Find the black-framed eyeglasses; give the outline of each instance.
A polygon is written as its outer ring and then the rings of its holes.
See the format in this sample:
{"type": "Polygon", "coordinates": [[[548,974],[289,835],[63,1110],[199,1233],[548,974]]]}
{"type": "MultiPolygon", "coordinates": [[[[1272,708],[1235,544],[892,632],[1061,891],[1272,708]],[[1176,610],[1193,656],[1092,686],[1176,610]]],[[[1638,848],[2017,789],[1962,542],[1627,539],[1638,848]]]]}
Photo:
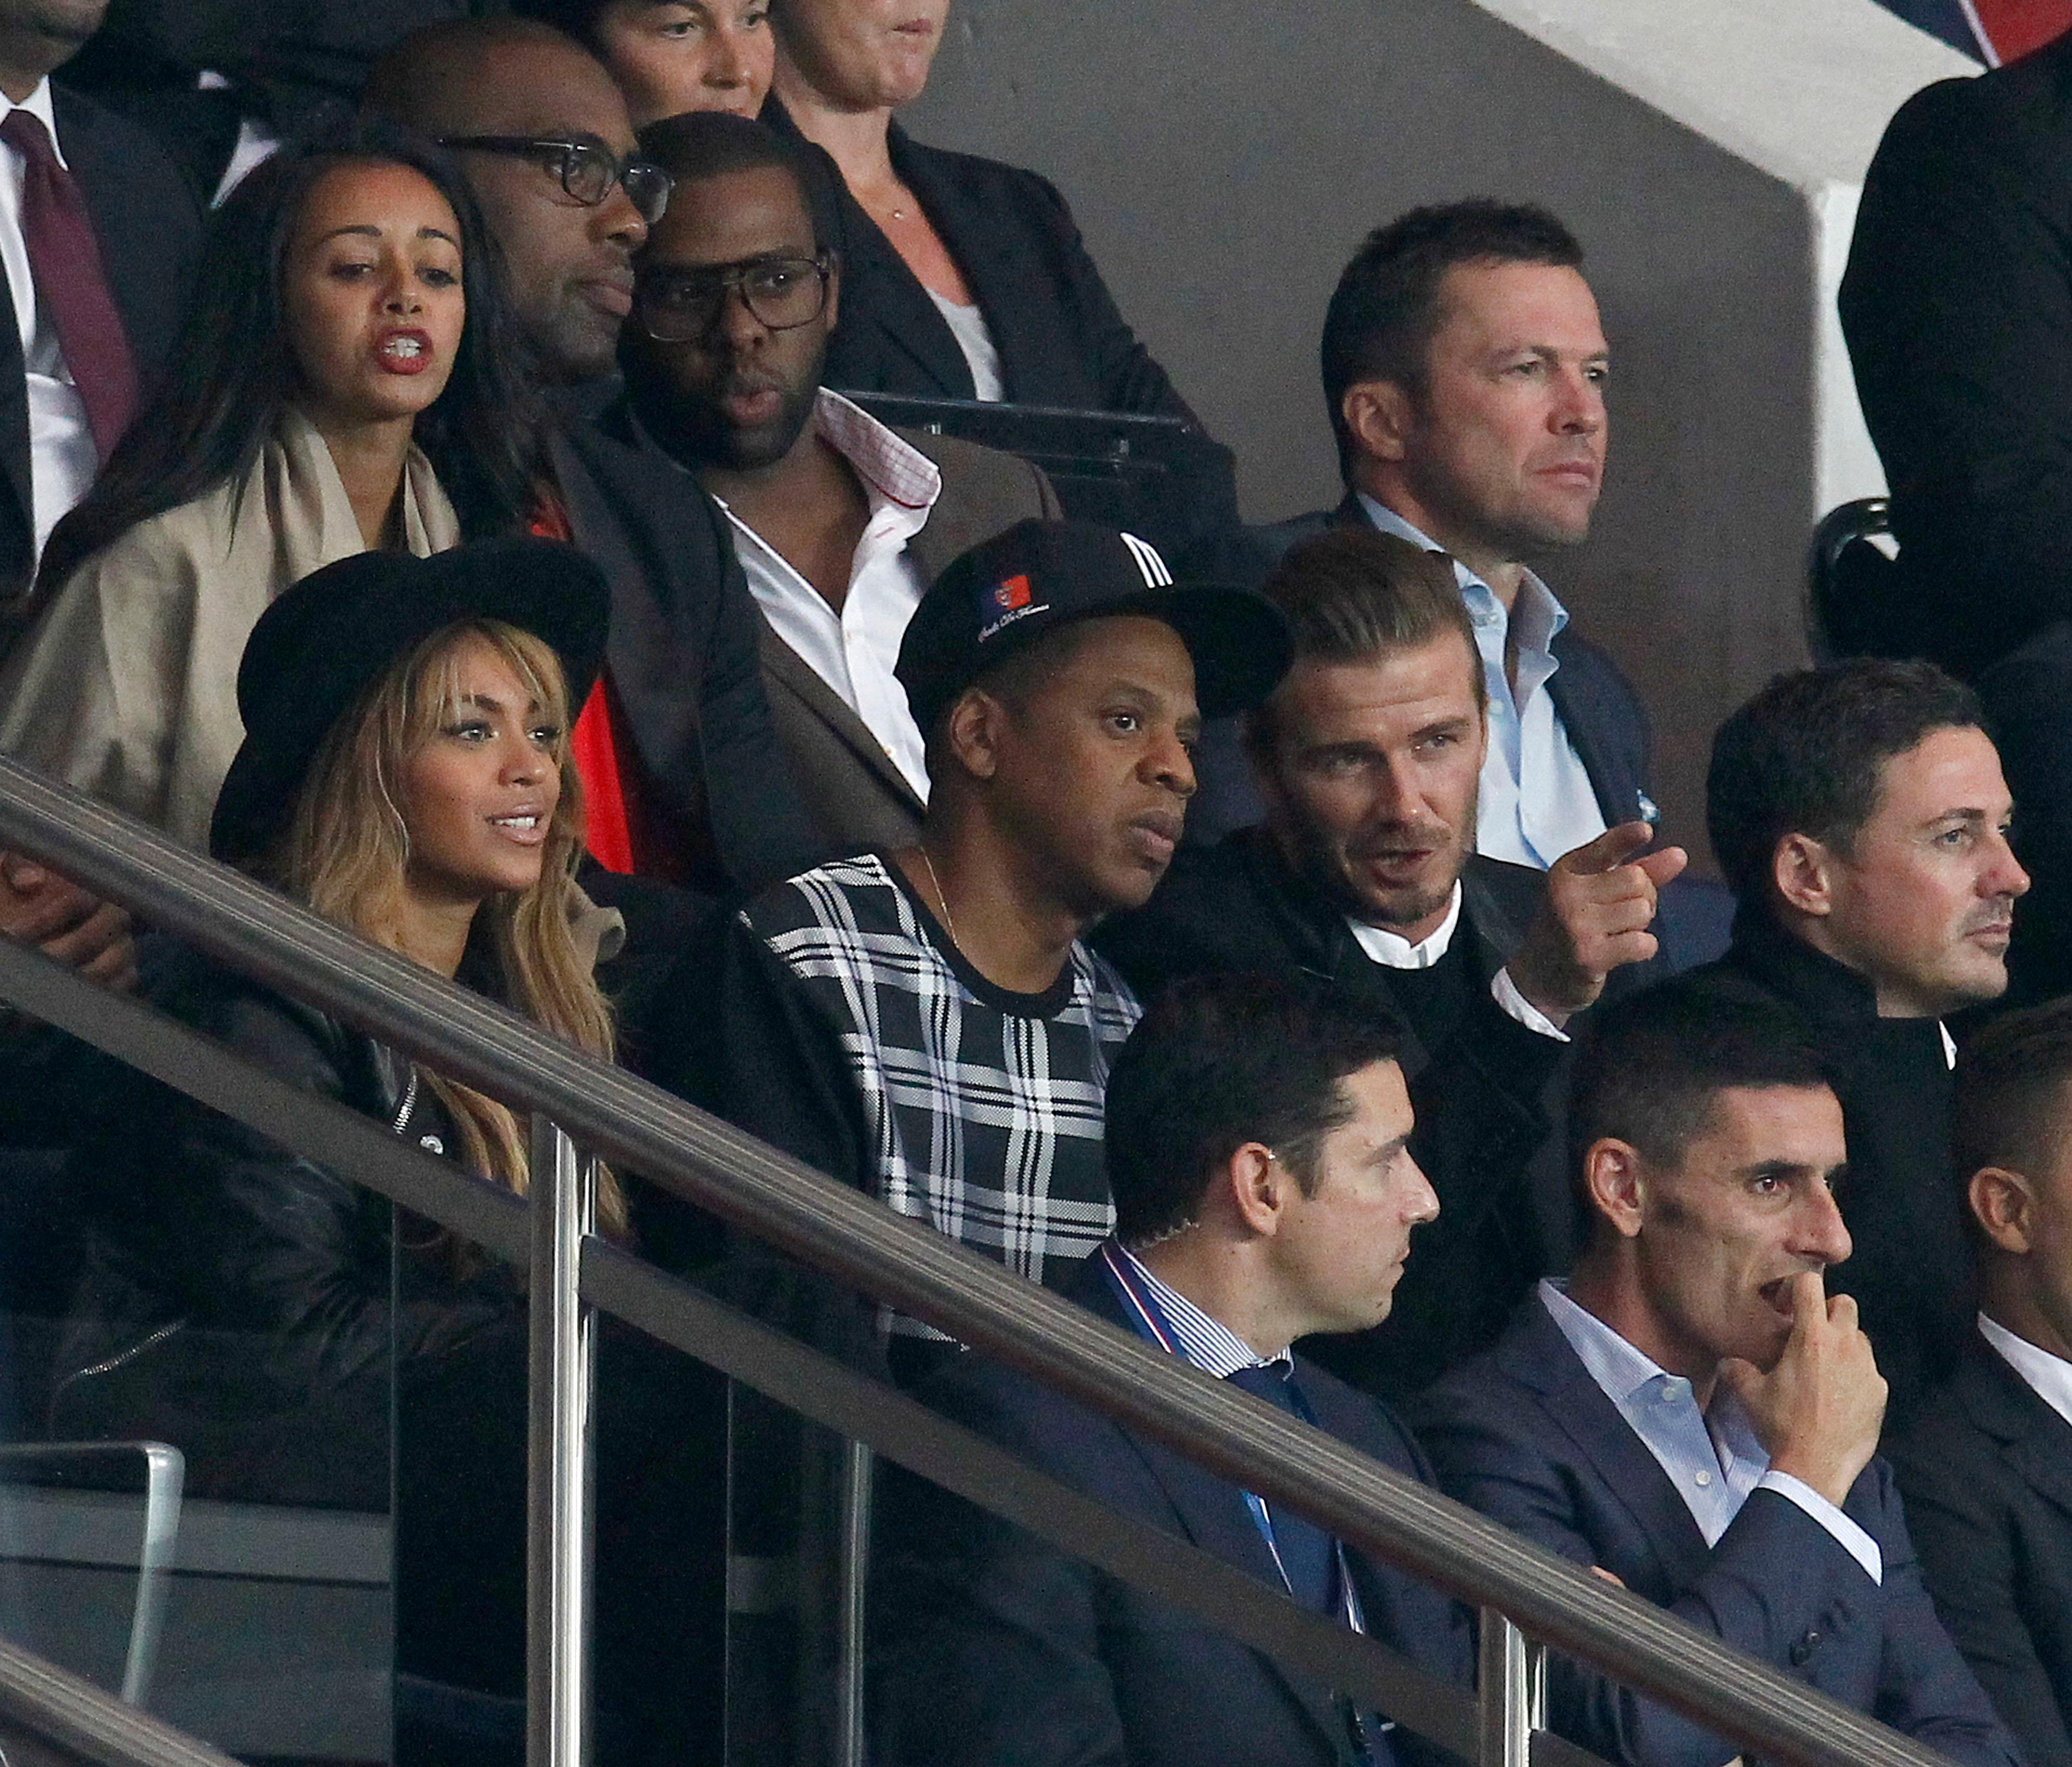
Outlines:
{"type": "Polygon", "coordinates": [[[641,269],[636,286],[635,316],[647,336],[660,343],[689,343],[704,337],[720,318],[730,295],[737,290],[751,316],[772,331],[791,329],[812,323],[824,312],[832,260],[824,251],[813,258],[769,256],[730,265],[691,269],[654,266],[641,269]]]}
{"type": "Polygon", "coordinates": [[[621,188],[643,220],[652,224],[664,215],[673,184],[672,175],[656,162],[635,157],[622,161],[610,150],[598,142],[502,135],[442,137],[440,145],[447,148],[487,152],[530,158],[557,179],[566,195],[580,204],[594,207],[604,203],[615,187],[621,188]]]}

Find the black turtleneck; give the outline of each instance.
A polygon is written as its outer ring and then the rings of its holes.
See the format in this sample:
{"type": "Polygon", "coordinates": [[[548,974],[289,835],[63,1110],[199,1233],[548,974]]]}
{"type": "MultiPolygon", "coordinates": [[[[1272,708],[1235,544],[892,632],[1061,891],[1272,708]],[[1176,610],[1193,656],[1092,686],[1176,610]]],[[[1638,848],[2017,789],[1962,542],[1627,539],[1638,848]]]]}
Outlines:
{"type": "Polygon", "coordinates": [[[1971,1329],[1972,1258],[1950,1144],[1953,1080],[1938,1020],[1878,1017],[1873,986],[1864,978],[1785,931],[1769,916],[1744,906],[1737,917],[1729,953],[1700,974],[1737,976],[1753,982],[1803,1015],[1835,1075],[1848,1137],[1848,1173],[1838,1198],[1853,1243],[1851,1258],[1829,1275],[1828,1292],[1852,1294],[1891,1391],[1887,1416],[1896,1420],[1951,1371],[1971,1329]]]}

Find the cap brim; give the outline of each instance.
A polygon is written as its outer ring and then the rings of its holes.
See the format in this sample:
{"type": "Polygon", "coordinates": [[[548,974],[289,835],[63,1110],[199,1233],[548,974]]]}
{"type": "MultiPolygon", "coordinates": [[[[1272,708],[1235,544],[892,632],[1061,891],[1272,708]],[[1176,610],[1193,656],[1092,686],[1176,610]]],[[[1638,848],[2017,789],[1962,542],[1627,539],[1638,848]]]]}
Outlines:
{"type": "Polygon", "coordinates": [[[1120,598],[1075,618],[1102,618],[1137,614],[1149,615],[1173,627],[1187,648],[1194,667],[1196,703],[1203,718],[1219,718],[1252,709],[1264,701],[1285,675],[1292,660],[1292,640],[1285,618],[1273,604],[1256,591],[1236,586],[1184,584],[1120,598]]]}

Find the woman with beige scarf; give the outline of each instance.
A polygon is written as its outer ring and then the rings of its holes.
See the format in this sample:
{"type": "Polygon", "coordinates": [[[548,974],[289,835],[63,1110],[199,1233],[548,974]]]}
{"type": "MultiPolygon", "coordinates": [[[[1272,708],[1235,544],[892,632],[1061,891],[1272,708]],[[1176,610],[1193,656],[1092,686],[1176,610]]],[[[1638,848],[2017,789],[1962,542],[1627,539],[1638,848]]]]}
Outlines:
{"type": "Polygon", "coordinates": [[[85,499],[54,532],[41,565],[27,631],[0,676],[0,747],[202,848],[218,788],[244,734],[234,697],[237,664],[257,618],[283,590],[323,565],[363,550],[440,552],[468,534],[516,530],[528,495],[535,426],[520,393],[483,230],[463,184],[438,150],[387,127],[371,127],[271,159],[242,183],[213,220],[192,310],[161,385],[85,499]]]}

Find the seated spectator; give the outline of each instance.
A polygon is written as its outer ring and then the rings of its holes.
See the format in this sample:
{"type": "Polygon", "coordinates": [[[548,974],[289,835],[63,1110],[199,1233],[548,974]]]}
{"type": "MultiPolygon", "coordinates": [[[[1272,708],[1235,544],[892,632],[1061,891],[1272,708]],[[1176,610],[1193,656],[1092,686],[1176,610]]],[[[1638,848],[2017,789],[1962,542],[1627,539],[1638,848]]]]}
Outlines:
{"type": "Polygon", "coordinates": [[[921,96],[939,45],[950,0],[921,0],[895,25],[876,0],[786,0],[772,8],[777,51],[773,88],[764,119],[823,148],[840,174],[839,213],[826,245],[839,255],[847,275],[847,298],[831,344],[826,380],[832,387],[938,398],[1008,400],[1033,405],[1192,417],[1166,374],[1125,323],[1086,249],[1063,197],[1034,172],[915,143],[893,118],[895,109],[921,96]]]}
{"type": "MultiPolygon", "coordinates": [[[[67,1436],[163,1439],[183,1449],[191,1494],[388,1509],[393,1380],[400,1665],[413,1675],[515,1697],[524,1691],[524,1293],[507,1272],[375,1195],[140,1073],[119,1068],[72,1161],[90,1225],[87,1267],[56,1387],[55,1421],[67,1436]]],[[[245,735],[215,810],[211,851],[371,941],[497,999],[546,1032],[608,1056],[614,1025],[592,966],[614,928],[572,881],[582,843],[582,799],[568,757],[568,701],[586,690],[605,645],[607,594],[595,569],[567,549],[512,538],[417,560],[376,552],[307,577],[260,617],[237,676],[245,735]]],[[[685,1739],[686,1710],[717,1698],[686,1666],[718,1656],[717,1579],[704,1622],[686,1539],[718,1473],[717,1444],[684,1424],[703,1377],[641,1345],[608,1338],[600,1395],[601,1477],[641,1469],[600,1525],[599,1625],[623,1649],[599,1649],[606,1720],[638,1713],[658,1734],[627,1761],[702,1759],[709,1738],[685,1739]]],[[[405,1140],[509,1190],[526,1189],[528,1129],[511,1110],[241,975],[177,951],[153,965],[154,1001],[269,1074],[343,1102],[405,1140]]],[[[606,1233],[625,1236],[628,1206],[618,1181],[604,1177],[598,1212],[606,1233]]]]}
{"type": "Polygon", "coordinates": [[[10,638],[18,625],[41,549],[61,516],[81,498],[130,425],[139,391],[165,357],[186,307],[200,242],[200,209],[166,152],[135,125],[50,80],[101,27],[107,0],[80,0],[59,8],[34,0],[0,0],[0,161],[14,194],[0,220],[10,335],[20,353],[6,371],[8,414],[0,434],[6,489],[0,492],[0,607],[10,638]]]}
{"type": "Polygon", "coordinates": [[[902,635],[924,590],[956,556],[1022,519],[1056,517],[1059,507],[1042,471],[1018,458],[939,436],[889,429],[822,384],[829,331],[842,297],[843,271],[818,232],[803,148],[748,119],[698,115],[664,121],[643,135],[643,146],[676,180],[671,205],[639,254],[634,314],[623,351],[631,412],[664,458],[693,473],[723,509],[758,610],[763,685],[779,739],[826,852],[910,845],[918,835],[929,791],[923,738],[894,672],[902,635]]]}
{"type": "Polygon", "coordinates": [[[622,88],[635,129],[686,112],[723,111],[751,118],[761,109],[771,84],[775,54],[767,0],[520,0],[515,10],[551,23],[584,44],[602,62],[622,88]]]}
{"type": "Polygon", "coordinates": [[[604,676],[578,721],[574,738],[590,807],[591,850],[610,869],[660,877],[717,893],[761,887],[791,874],[824,853],[793,788],[760,683],[755,614],[717,510],[673,462],[659,457],[615,400],[617,342],[633,291],[632,256],[667,199],[667,175],[639,158],[624,100],[602,65],[568,36],[536,20],[484,18],[436,27],[404,38],[376,67],[366,99],[370,110],[442,139],[458,153],[509,272],[516,316],[557,412],[548,440],[549,471],[532,513],[535,532],[572,540],[600,564],[612,586],[613,616],[604,676]]]}
{"type": "Polygon", "coordinates": [[[2064,1299],[2072,1290],[2072,1004],[2062,1001],[2000,1019],[1967,1044],[1958,1066],[1955,1142],[1958,1170],[1965,1174],[1979,1265],[1977,1330],[1948,1386],[1931,1398],[1890,1450],[1926,1582],[1942,1621],[2015,1735],[2031,1767],[2072,1767],[2072,1323],[2064,1299]]]}
{"type": "Polygon", "coordinates": [[[2063,541],[2072,514],[2072,269],[2060,240],[2072,224],[2072,175],[2062,154],[2064,103],[2072,90],[2072,37],[1975,78],[1942,80],[1914,95],[1893,119],[1866,175],[1839,306],[1863,410],[1889,480],[1897,562],[1843,591],[1858,648],[1931,658],[1976,686],[2023,814],[2016,846],[2037,885],[2019,924],[2010,960],[2016,997],[2036,1001],[2072,989],[2072,604],[2063,541]]]}
{"type": "Polygon", "coordinates": [[[1751,983],[1802,1014],[1832,1068],[1848,1129],[1851,1175],[1840,1201],[1856,1249],[1838,1285],[1855,1297],[1902,1419],[1924,1387],[1945,1376],[1969,1333],[1970,1247],[1949,1144],[1954,1044],[1942,1020],[1965,1006],[1996,999],[2007,988],[2005,957],[2016,900],[2029,884],[2007,844],[2012,803],[1974,696],[1930,664],[1866,660],[1779,677],[1723,724],[1715,739],[1708,785],[1708,819],[1715,853],[1740,900],[1731,951],[1711,973],[1751,983]]]}
{"type": "MultiPolygon", "coordinates": [[[[1154,1003],[1115,1062],[1108,1096],[1107,1146],[1118,1231],[1071,1272],[1067,1291],[1100,1317],[1324,1430],[1400,1473],[1430,1482],[1426,1460],[1392,1414],[1289,1351],[1297,1337],[1367,1328],[1385,1314],[1414,1229],[1439,1206],[1407,1146],[1412,1121],[1392,1029],[1380,1016],[1305,979],[1232,976],[1186,983],[1154,1003]]],[[[870,1678],[874,1758],[888,1767],[1126,1760],[1145,1767],[1245,1761],[1262,1767],[1450,1761],[1453,1757],[1301,1674],[911,1475],[888,1475],[882,1490],[870,1678]]],[[[1335,1541],[1305,1518],[1252,1498],[1170,1449],[976,1355],[957,1361],[923,1390],[929,1403],[1135,1522],[1190,1540],[1386,1644],[1437,1679],[1466,1683],[1473,1664],[1467,1615],[1435,1592],[1335,1541]]]]}
{"type": "Polygon", "coordinates": [[[1299,518],[1276,531],[1285,541],[1335,524],[1372,527],[1449,556],[1474,626],[1490,712],[1478,811],[1476,851],[1540,870],[1620,824],[1658,817],[1646,789],[1651,737],[1642,707],[1610,658],[1575,635],[1566,610],[1530,566],[1533,561],[1582,543],[1600,492],[1606,450],[1608,350],[1577,242],[1557,219],[1538,209],[1477,200],[1412,211],[1371,236],[1343,272],[1326,314],[1322,346],[1323,387],[1347,494],[1336,512],[1299,518]]]}
{"type": "MultiPolygon", "coordinates": [[[[681,988],[676,1085],[696,1103],[1034,1280],[1051,1282],[1107,1235],[1113,1218],[1100,1154],[1101,1103],[1110,1061],[1139,1013],[1128,987],[1080,939],[1097,917],[1148,898],[1177,848],[1194,779],[1188,752],[1202,717],[1240,711],[1263,697],[1286,664],[1285,628],[1272,607],[1245,591],[1173,588],[1159,557],[1141,540],[1082,524],[1026,521],[957,559],[931,589],[907,627],[898,676],[928,738],[934,789],[918,845],[853,857],[808,872],[753,901],[729,929],[719,989],[681,988]]],[[[894,1321],[894,1372],[924,1373],[943,1341],[917,1321],[894,1321]]]]}
{"type": "Polygon", "coordinates": [[[195,305],[165,380],[89,495],[54,533],[39,576],[42,612],[0,677],[0,746],[196,846],[205,844],[214,799],[241,736],[233,680],[245,639],[263,610],[288,586],[323,565],[372,548],[427,553],[516,521],[527,494],[531,427],[508,371],[504,323],[472,204],[443,158],[392,131],[374,129],[273,160],[243,184],[213,220],[195,305]]]}
{"type": "Polygon", "coordinates": [[[1094,940],[1141,994],[1202,971],[1303,970],[1407,1026],[1400,1058],[1419,1118],[1414,1150],[1444,1203],[1379,1332],[1321,1347],[1319,1354],[1344,1377],[1383,1396],[1403,1395],[1492,1341],[1535,1277],[1564,1270],[1573,1248],[1572,1212],[1558,1146],[1545,1149],[1565,1067],[1564,1025],[1626,967],[1653,958],[1655,893],[1683,867],[1678,849],[1634,859],[1652,836],[1646,823],[1622,824],[1541,873],[1474,853],[1477,791],[1487,737],[1486,685],[1470,620],[1446,561],[1392,535],[1349,528],[1298,544],[1264,588],[1290,622],[1295,656],[1287,676],[1250,721],[1245,737],[1268,819],[1211,847],[1184,849],[1145,906],[1104,923],[1094,940]]]}
{"type": "MultiPolygon", "coordinates": [[[[1417,1401],[1411,1419],[1448,1492],[1572,1562],[1607,1571],[1634,1593],[1958,1762],[2008,1767],[2021,1758],[1938,1621],[1923,1587],[1889,1469],[1874,1459],[1886,1391],[1851,1299],[1824,1295],[1823,1272],[1848,1256],[1851,1241],[1832,1194],[1846,1158],[1842,1108],[1794,1015],[1758,996],[1674,981],[1607,1010],[1581,1063],[1571,1113],[1577,1182],[1591,1217],[1590,1239],[1568,1282],[1543,1281],[1497,1346],[1448,1375],[1417,1401]]],[[[1650,1767],[1718,1767],[1734,1747],[1595,1672],[1556,1658],[1548,1687],[1551,1727],[1610,1761],[1650,1767]]]]}

